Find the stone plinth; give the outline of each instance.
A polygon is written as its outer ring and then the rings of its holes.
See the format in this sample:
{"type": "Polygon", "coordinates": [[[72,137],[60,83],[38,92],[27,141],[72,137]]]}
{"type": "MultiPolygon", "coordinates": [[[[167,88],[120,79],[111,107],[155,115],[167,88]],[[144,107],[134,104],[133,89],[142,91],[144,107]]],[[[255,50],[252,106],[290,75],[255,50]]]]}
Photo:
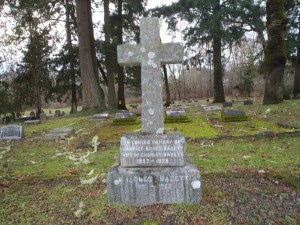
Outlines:
{"type": "Polygon", "coordinates": [[[188,163],[183,167],[159,167],[137,168],[126,168],[119,166],[114,168],[109,172],[107,181],[109,202],[112,203],[120,203],[130,205],[136,205],[141,206],[153,204],[175,204],[179,203],[200,204],[201,196],[201,184],[200,171],[193,165],[188,163]]]}
{"type": "Polygon", "coordinates": [[[127,134],[121,138],[121,155],[120,159],[122,167],[133,167],[140,166],[138,167],[161,166],[185,166],[185,139],[181,133],[174,133],[162,135],[157,134],[149,135],[142,135],[134,133],[129,133],[131,134],[127,134]]]}

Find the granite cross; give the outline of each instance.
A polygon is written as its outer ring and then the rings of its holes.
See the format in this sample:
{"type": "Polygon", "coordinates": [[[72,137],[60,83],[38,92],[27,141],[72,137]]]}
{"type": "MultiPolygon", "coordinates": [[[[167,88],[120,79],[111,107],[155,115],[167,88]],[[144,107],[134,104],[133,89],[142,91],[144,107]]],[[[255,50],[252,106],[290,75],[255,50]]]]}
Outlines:
{"type": "Polygon", "coordinates": [[[183,46],[178,43],[161,43],[159,31],[160,30],[159,23],[159,19],[154,17],[143,17],[140,22],[140,44],[134,45],[120,45],[117,47],[118,59],[118,63],[121,65],[141,66],[142,101],[142,134],[162,134],[164,130],[164,116],[162,90],[161,65],[175,63],[181,63],[183,59],[183,46]]]}

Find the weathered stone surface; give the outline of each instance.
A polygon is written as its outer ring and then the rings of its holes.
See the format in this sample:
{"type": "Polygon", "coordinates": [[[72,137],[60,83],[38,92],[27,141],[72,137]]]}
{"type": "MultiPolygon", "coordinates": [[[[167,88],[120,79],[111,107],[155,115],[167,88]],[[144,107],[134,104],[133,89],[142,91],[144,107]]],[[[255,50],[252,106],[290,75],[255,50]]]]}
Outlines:
{"type": "Polygon", "coordinates": [[[121,138],[121,155],[120,159],[122,167],[133,167],[140,166],[138,167],[161,166],[185,166],[185,139],[181,133],[174,133],[162,135],[155,134],[153,135],[142,135],[133,133],[131,134],[127,134],[121,138]]]}
{"type": "Polygon", "coordinates": [[[4,126],[1,128],[0,135],[0,140],[17,140],[21,139],[25,137],[24,133],[24,129],[23,126],[9,125],[11,126],[4,126]]]}
{"type": "Polygon", "coordinates": [[[201,196],[201,180],[199,171],[193,164],[188,164],[183,167],[138,168],[126,168],[118,166],[111,170],[108,174],[107,182],[108,186],[108,195],[110,203],[119,203],[131,205],[137,205],[142,206],[160,203],[165,204],[187,203],[194,204],[200,204],[201,196]]]}
{"type": "Polygon", "coordinates": [[[159,29],[159,19],[152,17],[141,18],[141,25],[140,29],[141,39],[141,44],[133,46],[131,45],[119,45],[117,50],[118,52],[118,61],[120,65],[141,65],[142,101],[142,130],[143,134],[154,134],[158,133],[162,135],[164,127],[164,116],[162,92],[161,65],[169,63],[181,63],[183,59],[183,46],[178,43],[174,43],[162,44],[160,40],[159,29]]]}
{"type": "Polygon", "coordinates": [[[70,137],[74,134],[74,129],[70,128],[57,128],[53,130],[48,134],[46,135],[42,138],[41,139],[42,141],[51,140],[61,139],[65,138],[70,137]]]}

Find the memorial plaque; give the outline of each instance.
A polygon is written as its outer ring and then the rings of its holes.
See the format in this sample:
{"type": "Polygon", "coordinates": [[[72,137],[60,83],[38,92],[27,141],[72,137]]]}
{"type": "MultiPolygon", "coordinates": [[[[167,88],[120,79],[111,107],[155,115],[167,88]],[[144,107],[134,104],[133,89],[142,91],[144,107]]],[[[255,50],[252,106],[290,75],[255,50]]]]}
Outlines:
{"type": "Polygon", "coordinates": [[[173,134],[159,135],[151,135],[151,137],[141,135],[137,134],[127,134],[121,138],[121,166],[126,167],[132,167],[139,166],[143,167],[154,166],[184,166],[185,162],[185,138],[179,133],[171,133],[173,134]]]}
{"type": "Polygon", "coordinates": [[[12,125],[10,126],[5,126],[1,128],[0,137],[0,139],[5,140],[17,140],[21,139],[25,137],[24,135],[24,131],[23,126],[18,126],[12,125]]]}

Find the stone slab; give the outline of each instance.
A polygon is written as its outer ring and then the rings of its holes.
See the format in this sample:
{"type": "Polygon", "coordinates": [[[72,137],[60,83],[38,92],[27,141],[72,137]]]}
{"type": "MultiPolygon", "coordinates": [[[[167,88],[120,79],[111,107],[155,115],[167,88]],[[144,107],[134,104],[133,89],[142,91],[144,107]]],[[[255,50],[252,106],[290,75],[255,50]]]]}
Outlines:
{"type": "Polygon", "coordinates": [[[222,109],[222,107],[218,106],[205,106],[203,107],[204,111],[208,112],[206,111],[221,111],[222,109]]]}
{"type": "Polygon", "coordinates": [[[29,125],[41,124],[41,120],[28,120],[24,122],[24,124],[29,125]]]}
{"type": "Polygon", "coordinates": [[[51,140],[61,139],[71,137],[74,133],[74,129],[70,128],[55,128],[57,129],[53,129],[50,133],[46,135],[41,139],[42,141],[51,140]]]}
{"type": "Polygon", "coordinates": [[[186,116],[186,113],[184,109],[171,109],[167,111],[166,112],[166,116],[171,117],[186,116]]]}
{"type": "Polygon", "coordinates": [[[181,203],[196,204],[200,204],[201,198],[201,180],[200,173],[196,166],[190,163],[183,167],[138,168],[124,168],[120,166],[113,168],[108,174],[107,181],[109,203],[117,203],[129,205],[135,205],[142,206],[154,204],[176,204],[181,203]]]}
{"type": "Polygon", "coordinates": [[[108,113],[104,113],[102,114],[94,114],[92,117],[91,121],[95,122],[96,121],[103,121],[108,119],[109,118],[109,114],[108,113]]]}
{"type": "Polygon", "coordinates": [[[118,111],[115,115],[115,118],[118,119],[123,119],[134,118],[134,113],[132,112],[124,111],[120,111],[119,113],[118,111]]]}
{"type": "Polygon", "coordinates": [[[11,125],[9,126],[3,126],[0,131],[0,140],[19,140],[25,137],[24,133],[24,129],[23,126],[11,125]]]}
{"type": "Polygon", "coordinates": [[[143,135],[135,133],[125,134],[121,139],[121,143],[120,145],[121,157],[120,155],[121,166],[126,167],[140,167],[159,166],[157,167],[166,166],[185,166],[185,152],[186,146],[185,139],[181,133],[173,133],[162,135],[155,134],[151,135],[143,135]]]}

